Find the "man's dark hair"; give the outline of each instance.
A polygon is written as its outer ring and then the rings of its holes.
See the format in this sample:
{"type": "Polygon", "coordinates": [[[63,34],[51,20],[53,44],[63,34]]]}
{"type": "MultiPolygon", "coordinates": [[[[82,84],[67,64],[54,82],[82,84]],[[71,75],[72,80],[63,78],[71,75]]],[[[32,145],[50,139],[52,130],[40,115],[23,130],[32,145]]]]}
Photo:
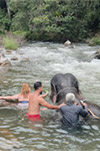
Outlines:
{"type": "Polygon", "coordinates": [[[41,87],[42,87],[42,82],[37,82],[35,83],[34,84],[34,89],[36,90],[41,87]]]}

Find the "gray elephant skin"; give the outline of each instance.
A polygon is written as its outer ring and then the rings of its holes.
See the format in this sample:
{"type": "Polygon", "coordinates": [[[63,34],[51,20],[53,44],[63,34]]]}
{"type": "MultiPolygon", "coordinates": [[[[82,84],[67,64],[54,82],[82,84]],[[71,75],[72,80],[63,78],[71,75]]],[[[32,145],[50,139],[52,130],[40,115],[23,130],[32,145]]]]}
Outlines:
{"type": "MultiPolygon", "coordinates": [[[[51,93],[50,97],[52,101],[53,102],[58,104],[58,105],[64,102],[66,102],[66,96],[68,93],[72,93],[75,95],[75,99],[79,104],[80,102],[80,100],[84,100],[84,97],[83,97],[81,92],[79,88],[79,84],[78,81],[75,76],[70,73],[63,74],[59,73],[61,74],[56,74],[51,80],[51,93]]],[[[88,109],[90,109],[93,113],[95,115],[100,117],[100,106],[94,103],[90,102],[86,100],[84,101],[87,105],[88,109]]],[[[89,117],[94,117],[90,115],[89,117]]]]}

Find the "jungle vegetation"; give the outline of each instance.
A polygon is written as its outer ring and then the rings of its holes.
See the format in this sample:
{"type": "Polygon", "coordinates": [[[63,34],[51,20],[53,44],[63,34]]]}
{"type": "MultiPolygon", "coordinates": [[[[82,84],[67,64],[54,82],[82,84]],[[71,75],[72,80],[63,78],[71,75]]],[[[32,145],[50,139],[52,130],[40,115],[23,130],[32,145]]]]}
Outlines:
{"type": "Polygon", "coordinates": [[[58,42],[63,42],[67,40],[67,39],[74,42],[78,42],[83,41],[87,38],[91,38],[94,34],[99,32],[100,28],[100,0],[0,0],[0,34],[6,34],[6,32],[22,33],[25,33],[25,37],[29,40],[49,41],[58,42]]]}

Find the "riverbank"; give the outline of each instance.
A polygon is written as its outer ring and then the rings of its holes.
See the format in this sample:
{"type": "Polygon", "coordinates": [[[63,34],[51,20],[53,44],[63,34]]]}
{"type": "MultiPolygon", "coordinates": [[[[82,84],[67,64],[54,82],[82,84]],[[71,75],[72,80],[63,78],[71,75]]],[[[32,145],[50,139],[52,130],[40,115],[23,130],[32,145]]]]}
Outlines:
{"type": "Polygon", "coordinates": [[[89,46],[93,46],[100,45],[100,31],[97,32],[92,36],[91,37],[86,39],[86,43],[90,44],[89,45],[89,46]]]}
{"type": "MultiPolygon", "coordinates": [[[[16,50],[20,47],[24,45],[26,41],[27,42],[29,40],[27,36],[27,32],[20,31],[16,31],[14,32],[7,32],[4,34],[0,35],[0,47],[2,47],[6,49],[7,50],[16,50]]],[[[84,40],[82,40],[90,46],[93,46],[100,45],[100,32],[99,32],[95,34],[89,38],[88,38],[84,40]]],[[[34,40],[36,39],[32,39],[30,40],[34,40]]],[[[71,41],[72,43],[74,42],[72,41],[71,41]]],[[[67,38],[66,40],[68,40],[67,38]]]]}
{"type": "Polygon", "coordinates": [[[6,49],[7,50],[16,50],[23,45],[24,45],[25,41],[26,43],[25,35],[26,33],[21,31],[18,31],[14,32],[8,32],[5,34],[0,35],[0,47],[2,47],[6,49]]]}

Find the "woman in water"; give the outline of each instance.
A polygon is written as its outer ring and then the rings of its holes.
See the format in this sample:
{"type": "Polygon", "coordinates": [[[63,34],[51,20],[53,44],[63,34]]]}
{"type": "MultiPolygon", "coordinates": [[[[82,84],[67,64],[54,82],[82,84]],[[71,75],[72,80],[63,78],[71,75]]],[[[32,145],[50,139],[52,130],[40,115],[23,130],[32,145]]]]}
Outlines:
{"type": "Polygon", "coordinates": [[[11,96],[0,96],[0,99],[7,100],[18,100],[18,105],[21,105],[24,106],[21,104],[28,105],[29,97],[31,93],[30,90],[31,92],[29,85],[26,83],[25,82],[22,86],[21,91],[21,93],[11,96]]]}
{"type": "MultiPolygon", "coordinates": [[[[5,101],[12,100],[18,100],[18,107],[23,108],[23,107],[27,108],[29,103],[29,99],[31,92],[31,90],[28,84],[27,83],[23,83],[21,90],[21,93],[11,96],[0,96],[0,100],[7,100],[5,101]]],[[[48,94],[48,92],[44,93],[46,94],[41,95],[43,98],[47,96],[48,94]]],[[[11,105],[8,103],[8,104],[4,102],[3,105],[3,106],[7,105],[11,105]]],[[[45,110],[45,108],[43,108],[40,110],[45,110]]]]}

